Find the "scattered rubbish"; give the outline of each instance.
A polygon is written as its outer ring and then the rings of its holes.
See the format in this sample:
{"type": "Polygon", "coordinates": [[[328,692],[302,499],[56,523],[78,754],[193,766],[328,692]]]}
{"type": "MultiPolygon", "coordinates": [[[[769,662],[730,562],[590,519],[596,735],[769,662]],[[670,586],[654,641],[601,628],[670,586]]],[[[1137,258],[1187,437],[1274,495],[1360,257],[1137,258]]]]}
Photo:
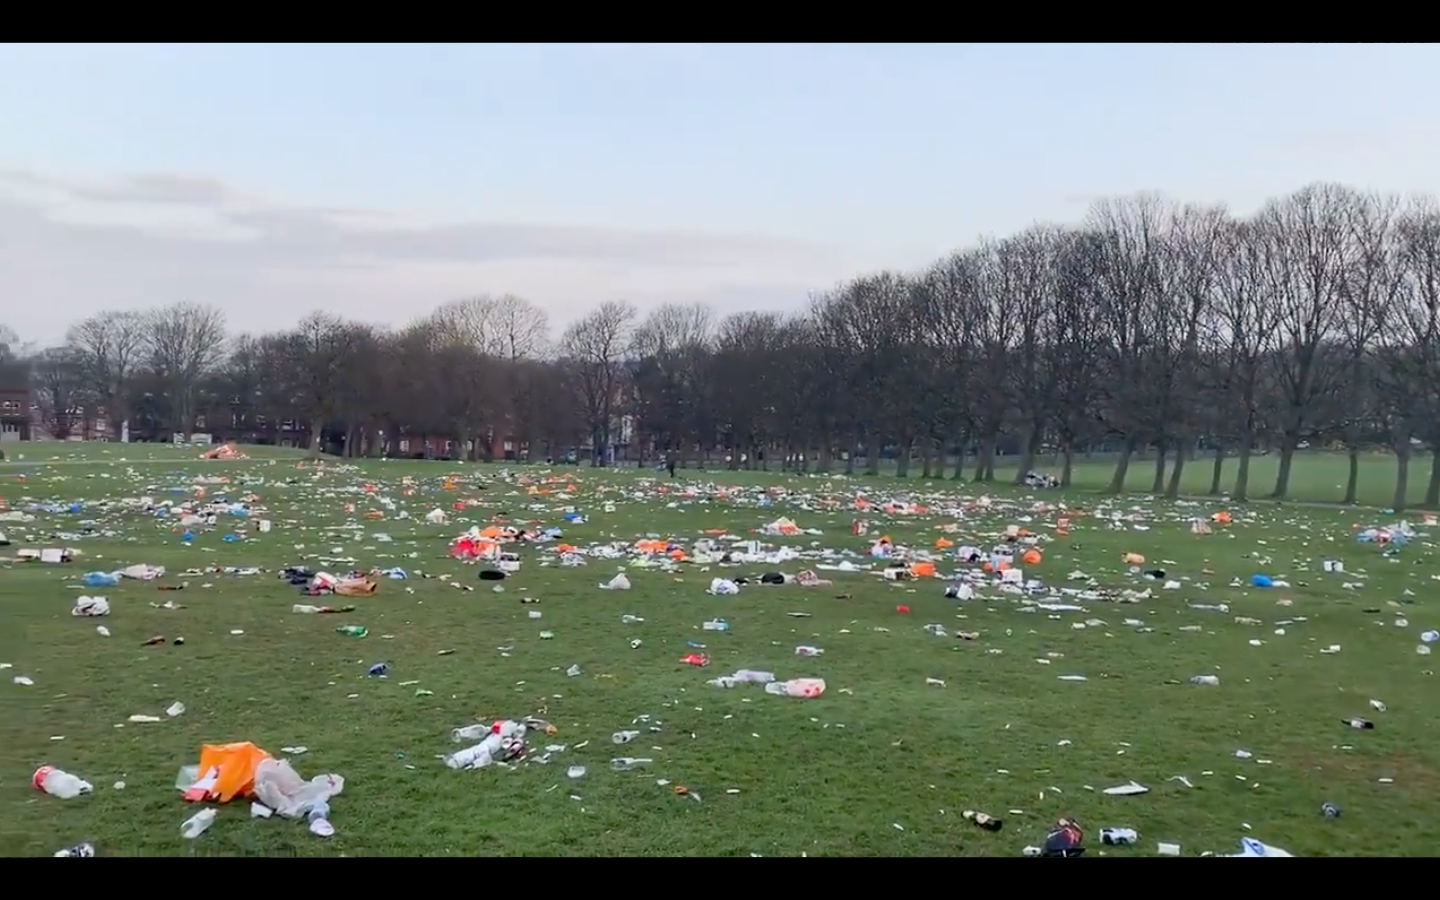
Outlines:
{"type": "Polygon", "coordinates": [[[208,830],[215,821],[217,813],[213,808],[207,808],[193,815],[181,825],[181,837],[187,840],[194,840],[208,830]]]}
{"type": "Polygon", "coordinates": [[[1102,793],[1111,796],[1133,796],[1148,793],[1149,789],[1137,782],[1131,781],[1129,783],[1104,789],[1102,793]]]}
{"type": "Polygon", "coordinates": [[[61,799],[72,799],[83,794],[90,794],[94,787],[88,782],[72,774],[52,766],[43,766],[35,770],[32,776],[32,785],[38,790],[61,799]]]}
{"type": "Polygon", "coordinates": [[[1282,849],[1264,843],[1258,840],[1249,837],[1240,839],[1241,852],[1234,854],[1228,854],[1229,857],[1261,857],[1292,858],[1292,854],[1282,849]]]}

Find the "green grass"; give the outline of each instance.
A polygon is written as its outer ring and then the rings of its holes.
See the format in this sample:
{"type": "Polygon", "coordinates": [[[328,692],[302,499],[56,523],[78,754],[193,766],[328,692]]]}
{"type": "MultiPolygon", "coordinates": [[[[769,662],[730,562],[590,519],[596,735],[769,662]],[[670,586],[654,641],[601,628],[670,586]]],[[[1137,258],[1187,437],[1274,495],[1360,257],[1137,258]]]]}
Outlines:
{"type": "MultiPolygon", "coordinates": [[[[1346,454],[1315,451],[1298,453],[1290,481],[1289,500],[1294,502],[1339,504],[1344,498],[1349,463],[1346,454]]],[[[1356,498],[1359,505],[1385,508],[1393,502],[1397,465],[1393,454],[1368,452],[1360,456],[1356,498]]],[[[1097,492],[1107,489],[1115,470],[1115,456],[1099,455],[1090,459],[1078,458],[1073,473],[1073,489],[1078,492],[1097,492]]],[[[1278,453],[1251,458],[1249,492],[1252,502],[1265,502],[1275,485],[1279,462],[1278,453]]],[[[1200,497],[1208,493],[1212,479],[1213,458],[1203,457],[1187,461],[1181,480],[1181,495],[1200,497]]],[[[1412,508],[1422,507],[1431,464],[1430,454],[1418,454],[1412,459],[1407,487],[1407,504],[1412,508]]],[[[1134,492],[1148,492],[1154,479],[1154,457],[1135,457],[1127,473],[1126,490],[1134,492]]],[[[996,469],[997,482],[1013,482],[1019,462],[1012,457],[999,460],[996,469]]],[[[1228,493],[1233,487],[1238,463],[1232,456],[1225,461],[1221,482],[1222,492],[1228,493]]],[[[1037,461],[1035,468],[1059,476],[1061,464],[1058,459],[1045,457],[1037,461]]],[[[965,465],[965,477],[973,475],[975,465],[972,459],[965,465]]],[[[919,481],[919,463],[912,466],[911,479],[919,481]]],[[[893,474],[893,462],[882,469],[886,476],[893,474]]],[[[954,475],[953,467],[947,469],[947,477],[954,475]]]]}
{"type": "MultiPolygon", "coordinates": [[[[870,576],[838,575],[835,589],[749,588],[728,599],[703,593],[714,572],[631,570],[632,592],[597,591],[616,563],[562,569],[534,547],[500,594],[444,553],[454,532],[501,512],[561,526],[559,508],[573,502],[591,517],[565,534],[578,544],[652,534],[690,541],[709,528],[741,536],[782,513],[825,534],[786,541],[797,547],[863,548],[849,533],[852,511],[816,509],[809,495],[852,490],[854,482],[754,473],[711,473],[719,482],[794,491],[764,510],[745,497],[699,502],[658,496],[644,473],[577,472],[574,500],[529,496],[498,479],[500,467],[370,462],[313,479],[290,459],[206,465],[173,448],[30,445],[25,461],[0,465],[0,498],[89,501],[84,514],[40,514],[31,524],[0,523],[17,547],[67,543],[50,536],[94,519],[97,534],[68,542],[86,555],[70,566],[0,566],[0,662],[12,663],[0,685],[0,854],[41,855],[88,838],[106,855],[514,855],[1015,856],[1059,815],[1075,816],[1093,837],[1102,826],[1137,827],[1142,844],[1108,856],[1152,856],[1156,840],[1182,843],[1185,855],[1231,851],[1247,832],[1299,855],[1430,855],[1440,834],[1432,800],[1440,781],[1440,728],[1430,710],[1433,660],[1415,654],[1419,631],[1440,626],[1432,597],[1437,560],[1428,534],[1393,554],[1353,541],[1351,525],[1383,521],[1379,512],[1255,504],[1210,537],[1191,535],[1187,522],[1220,506],[1042,495],[1134,516],[1123,528],[1076,516],[1071,536],[1050,541],[1036,575],[1060,586],[1078,568],[1110,588],[1147,586],[1120,562],[1122,552],[1141,552],[1185,585],[1133,605],[1087,602],[1088,613],[1027,613],[1006,594],[960,604],[943,599],[939,581],[892,585],[870,576]],[[337,835],[325,842],[288,821],[250,819],[247,803],[233,803],[193,846],[179,839],[179,824],[194,811],[172,788],[177,768],[195,761],[202,743],[240,741],[311,748],[292,760],[304,777],[335,771],[348,783],[332,804],[337,835]],[[292,615],[297,592],[271,575],[190,577],[183,592],[135,582],[93,593],[76,586],[82,572],[140,562],[185,567],[319,565],[330,555],[453,577],[477,590],[463,593],[437,579],[387,581],[350,616],[292,615]],[[275,531],[226,544],[222,526],[184,545],[166,522],[106,508],[107,499],[166,492],[203,472],[252,477],[275,531]],[[542,714],[559,728],[551,763],[456,773],[440,764],[450,729],[474,720],[542,714]],[[829,692],[813,702],[770,697],[757,687],[709,688],[705,680],[744,667],[826,678],[829,692]],[[39,764],[55,764],[95,783],[95,794],[64,802],[32,790],[29,776],[39,764]],[[415,517],[462,497],[481,500],[449,527],[423,526],[415,517]],[[114,610],[105,621],[70,617],[77,594],[104,593],[114,610]],[[376,496],[391,496],[412,518],[362,519],[376,496]],[[965,824],[961,810],[983,809],[1007,820],[998,835],[965,824]],[[1270,591],[1228,586],[1261,570],[1295,585],[1270,591]],[[133,713],[159,715],[175,699],[188,707],[181,718],[115,727],[133,713]],[[1144,797],[1110,798],[1098,790],[1135,778],[1152,789],[1144,797]],[[647,772],[612,773],[608,760],[619,755],[653,757],[647,772]],[[690,640],[708,644],[708,670],[678,664],[690,640]],[[926,634],[927,623],[981,633],[974,643],[926,634]],[[1374,732],[1350,731],[1340,720],[1357,714],[1377,721],[1374,732]],[[720,615],[733,625],[728,635],[701,632],[700,624],[720,615]],[[342,637],[334,628],[353,621],[371,629],[365,639],[342,637]],[[609,735],[633,726],[646,734],[618,749],[609,735]],[[184,645],[140,646],[152,634],[186,638],[184,645]],[[1189,610],[1185,602],[1229,603],[1229,613],[1189,610]],[[1185,683],[1198,673],[1219,674],[1219,688],[1185,683]],[[1344,560],[1345,575],[1320,572],[1325,557],[1344,560]],[[819,659],[795,658],[797,644],[822,646],[819,659]],[[367,665],[390,662],[388,679],[366,677],[367,665]],[[442,491],[441,476],[459,473],[461,490],[442,491]],[[1324,801],[1344,807],[1337,821],[1320,816],[1324,801]],[[675,783],[701,795],[700,803],[674,794],[675,783]],[[564,769],[579,764],[589,773],[571,782],[564,769]]],[[[1050,535],[1055,514],[1029,515],[1034,495],[998,489],[996,507],[964,516],[958,538],[988,547],[1010,522],[1050,535]]],[[[946,516],[868,518],[902,544],[929,547],[946,516]]],[[[952,496],[976,491],[962,484],[882,479],[871,488],[952,496]]],[[[1304,462],[1296,483],[1326,485],[1344,467],[1304,462]]]]}

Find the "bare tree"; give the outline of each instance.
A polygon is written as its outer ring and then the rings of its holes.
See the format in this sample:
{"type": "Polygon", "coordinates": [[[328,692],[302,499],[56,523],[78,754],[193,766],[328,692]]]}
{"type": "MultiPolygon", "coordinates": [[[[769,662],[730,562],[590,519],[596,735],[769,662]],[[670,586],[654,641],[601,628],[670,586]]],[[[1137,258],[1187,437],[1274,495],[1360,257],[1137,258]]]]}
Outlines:
{"type": "MultiPolygon", "coordinates": [[[[1161,426],[1175,446],[1175,456],[1165,494],[1172,499],[1178,497],[1187,456],[1192,450],[1199,406],[1194,400],[1203,390],[1202,331],[1208,321],[1218,275],[1220,240],[1230,220],[1224,208],[1188,206],[1176,209],[1170,226],[1168,259],[1163,267],[1169,270],[1166,293],[1174,303],[1169,309],[1157,311],[1157,316],[1173,324],[1175,340],[1157,347],[1153,355],[1163,361],[1157,373],[1162,408],[1168,420],[1161,426]]],[[[1163,473],[1163,452],[1157,454],[1156,493],[1163,473]]]]}
{"type": "Polygon", "coordinates": [[[78,353],[86,386],[93,391],[103,408],[115,438],[120,436],[128,418],[130,382],[144,359],[147,343],[145,314],[132,311],[104,312],[71,326],[66,343],[78,353]]]}
{"type": "Polygon", "coordinates": [[[705,383],[705,369],[716,323],[708,306],[667,304],[652,311],[631,335],[632,384],[638,422],[657,438],[661,450],[678,451],[684,461],[688,461],[690,447],[697,440],[700,427],[699,408],[705,383]]]}
{"type": "Polygon", "coordinates": [[[574,400],[582,408],[591,439],[592,461],[598,465],[607,465],[613,439],[620,429],[614,413],[625,406],[621,393],[624,374],[624,363],[637,310],[625,301],[608,301],[584,318],[567,327],[561,339],[560,350],[567,368],[574,400]]]}
{"type": "Polygon", "coordinates": [[[366,362],[358,355],[363,346],[364,328],[329,314],[316,312],[309,315],[273,349],[280,357],[281,383],[286,385],[293,400],[294,408],[308,426],[311,456],[319,456],[325,428],[341,413],[346,401],[345,392],[347,381],[355,369],[366,362]]]}
{"type": "Polygon", "coordinates": [[[226,331],[224,315],[217,308],[191,303],[180,303],[153,311],[145,316],[147,362],[151,373],[164,393],[172,429],[179,434],[187,434],[194,422],[196,395],[202,379],[222,365],[226,331]]]}
{"type": "Polygon", "coordinates": [[[46,348],[32,361],[31,378],[34,401],[38,407],[43,422],[55,439],[66,440],[72,435],[77,418],[82,424],[93,420],[94,412],[93,398],[87,389],[82,357],[74,348],[66,346],[46,348]]]}
{"type": "Polygon", "coordinates": [[[1143,411],[1148,387],[1146,365],[1156,345],[1157,324],[1151,316],[1160,305],[1161,280],[1159,268],[1165,252],[1170,205],[1156,195],[1143,195],[1099,203],[1092,209],[1088,227],[1096,234],[1098,296],[1108,347],[1103,407],[1106,424],[1124,443],[1108,490],[1118,493],[1124,489],[1130,461],[1143,441],[1148,423],[1143,411]]]}
{"type": "MultiPolygon", "coordinates": [[[[1230,496],[1241,503],[1248,498],[1250,464],[1260,423],[1264,366],[1274,350],[1282,308],[1268,299],[1269,252],[1275,241],[1264,233],[1274,223],[1262,222],[1231,222],[1219,233],[1214,303],[1210,307],[1205,334],[1214,382],[1217,386],[1222,408],[1230,411],[1226,419],[1216,419],[1217,430],[1230,428],[1238,457],[1237,476],[1230,496]]],[[[1223,442],[1217,451],[1211,493],[1218,493],[1223,463],[1223,442]]]]}
{"type": "MultiPolygon", "coordinates": [[[[1338,326],[1334,337],[1340,370],[1332,387],[1339,406],[1335,430],[1347,448],[1349,468],[1343,503],[1354,504],[1358,496],[1361,445],[1370,424],[1366,414],[1375,409],[1376,382],[1371,364],[1377,339],[1388,326],[1399,288],[1401,275],[1393,233],[1399,206],[1397,198],[1371,195],[1358,197],[1343,209],[1348,216],[1348,239],[1354,248],[1354,262],[1341,272],[1339,283],[1338,326]]],[[[1401,446],[1394,447],[1403,477],[1407,475],[1411,451],[1408,432],[1401,446]]],[[[1399,502],[1403,509],[1403,490],[1399,502]]]]}
{"type": "Polygon", "coordinates": [[[1396,292],[1389,327],[1383,329],[1377,346],[1382,388],[1394,405],[1414,409],[1414,429],[1431,449],[1431,470],[1423,502],[1428,509],[1440,508],[1440,205],[1431,197],[1414,198],[1396,222],[1394,232],[1394,259],[1397,277],[1396,292]]]}
{"type": "Polygon", "coordinates": [[[1267,249],[1267,301],[1280,306],[1279,334],[1280,346],[1275,369],[1279,387],[1280,417],[1280,461],[1273,497],[1280,499],[1287,495],[1294,454],[1312,426],[1315,407],[1344,373],[1337,355],[1328,351],[1336,333],[1348,270],[1357,261],[1351,223],[1359,196],[1345,187],[1323,184],[1310,186],[1282,200],[1268,203],[1257,218],[1266,225],[1262,233],[1272,242],[1267,249]]]}

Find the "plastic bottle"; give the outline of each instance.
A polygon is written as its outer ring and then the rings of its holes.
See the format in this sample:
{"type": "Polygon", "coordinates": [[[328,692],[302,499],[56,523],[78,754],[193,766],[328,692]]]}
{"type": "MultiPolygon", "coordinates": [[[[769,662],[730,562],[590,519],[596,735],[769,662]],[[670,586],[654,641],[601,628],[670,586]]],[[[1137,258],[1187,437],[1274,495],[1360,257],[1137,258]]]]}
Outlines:
{"type": "Polygon", "coordinates": [[[335,629],[338,633],[354,637],[364,637],[368,634],[368,630],[364,626],[354,625],[346,625],[335,629]]]}
{"type": "Polygon", "coordinates": [[[53,857],[93,857],[97,856],[94,844],[90,842],[85,842],[54,852],[53,857]]]}
{"type": "Polygon", "coordinates": [[[640,735],[639,731],[632,730],[616,731],[612,736],[612,743],[618,745],[627,743],[633,740],[640,735]]]}
{"type": "Polygon", "coordinates": [[[199,812],[182,823],[181,830],[182,838],[189,840],[197,838],[207,830],[213,823],[216,817],[216,811],[212,808],[207,808],[199,812]]]}
{"type": "Polygon", "coordinates": [[[369,667],[367,675],[383,677],[387,675],[388,671],[388,663],[378,663],[369,667]]]}
{"type": "Polygon", "coordinates": [[[459,742],[470,740],[478,741],[488,736],[491,732],[490,726],[482,724],[476,724],[454,729],[451,733],[452,741],[459,742]]]}
{"type": "Polygon", "coordinates": [[[730,628],[729,623],[721,619],[715,619],[703,623],[703,630],[708,631],[727,632],[730,628]]]}
{"type": "Polygon", "coordinates": [[[806,645],[802,645],[795,648],[795,655],[803,657],[814,657],[824,653],[823,649],[818,648],[806,645]]]}
{"type": "Polygon", "coordinates": [[[90,793],[93,789],[92,785],[72,774],[51,766],[38,768],[32,777],[32,783],[36,788],[61,799],[71,799],[82,794],[90,793]]]}
{"type": "Polygon", "coordinates": [[[654,760],[648,759],[623,757],[621,758],[612,759],[611,764],[612,771],[628,771],[651,763],[654,760]]]}
{"type": "Polygon", "coordinates": [[[296,604],[292,606],[292,613],[303,614],[316,614],[320,612],[320,607],[307,604],[296,604]]]}
{"type": "Polygon", "coordinates": [[[1220,683],[1219,677],[1212,675],[1195,675],[1190,680],[1191,684],[1203,686],[1218,686],[1220,683]]]}
{"type": "Polygon", "coordinates": [[[493,760],[488,746],[483,743],[458,751],[445,759],[446,766],[452,769],[482,768],[490,765],[493,760]]]}
{"type": "Polygon", "coordinates": [[[809,678],[800,678],[782,682],[776,681],[765,684],[765,690],[767,694],[800,698],[814,698],[823,694],[827,686],[823,679],[809,678]]]}
{"type": "Polygon", "coordinates": [[[1108,845],[1129,845],[1138,842],[1138,833],[1132,828],[1103,828],[1100,834],[1102,843],[1108,845]]]}

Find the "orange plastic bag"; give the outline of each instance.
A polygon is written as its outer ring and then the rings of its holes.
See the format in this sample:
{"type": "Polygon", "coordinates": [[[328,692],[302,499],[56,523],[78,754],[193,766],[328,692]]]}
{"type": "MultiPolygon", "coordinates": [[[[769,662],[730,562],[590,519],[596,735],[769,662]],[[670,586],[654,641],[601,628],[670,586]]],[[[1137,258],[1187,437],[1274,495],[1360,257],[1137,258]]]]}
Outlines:
{"type": "Polygon", "coordinates": [[[218,802],[228,802],[237,796],[248,796],[253,789],[255,772],[260,762],[272,758],[269,754],[249,741],[222,745],[202,745],[198,769],[202,775],[213,768],[218,770],[218,775],[211,793],[218,802]]]}

